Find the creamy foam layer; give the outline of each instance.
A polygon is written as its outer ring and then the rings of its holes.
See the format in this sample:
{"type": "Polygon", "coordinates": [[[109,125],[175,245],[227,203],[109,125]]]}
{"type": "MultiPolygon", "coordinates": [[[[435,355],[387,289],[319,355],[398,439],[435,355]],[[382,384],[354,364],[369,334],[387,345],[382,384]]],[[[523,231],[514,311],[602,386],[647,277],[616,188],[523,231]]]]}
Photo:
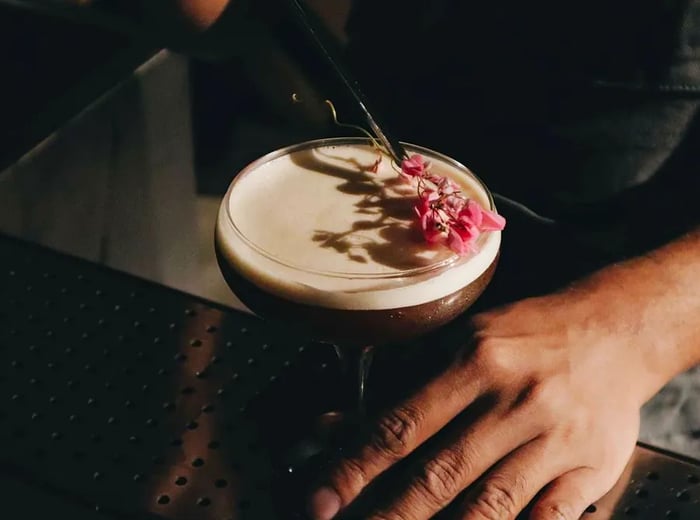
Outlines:
{"type": "MultiPolygon", "coordinates": [[[[361,139],[348,144],[326,140],[324,145],[298,149],[284,154],[274,153],[251,164],[231,184],[220,209],[217,226],[217,240],[220,252],[234,269],[267,292],[297,302],[338,309],[359,310],[388,309],[417,305],[444,297],[471,283],[487,269],[497,255],[501,238],[500,231],[482,234],[479,253],[461,259],[446,248],[428,246],[414,225],[415,188],[400,180],[389,159],[385,157],[376,174],[369,171],[376,159],[376,153],[361,139]]],[[[431,161],[432,172],[450,177],[461,186],[466,195],[488,209],[490,200],[482,185],[467,171],[443,157],[423,149],[408,147],[409,153],[420,153],[431,161]]]]}

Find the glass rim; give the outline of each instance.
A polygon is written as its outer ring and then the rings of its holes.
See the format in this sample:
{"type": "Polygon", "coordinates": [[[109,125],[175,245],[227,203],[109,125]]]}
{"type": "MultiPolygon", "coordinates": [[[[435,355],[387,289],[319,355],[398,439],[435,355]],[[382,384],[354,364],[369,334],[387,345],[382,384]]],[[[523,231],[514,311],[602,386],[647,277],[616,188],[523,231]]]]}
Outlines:
{"type": "MultiPolygon", "coordinates": [[[[281,259],[253,242],[245,234],[236,224],[230,212],[230,195],[236,184],[242,179],[264,165],[274,160],[297,151],[328,146],[340,146],[350,144],[369,144],[371,139],[364,137],[333,137],[310,140],[284,147],[268,153],[251,162],[239,171],[228,187],[226,194],[222,202],[228,222],[239,239],[258,254],[277,264],[296,271],[327,278],[343,279],[386,280],[413,277],[440,271],[461,261],[466,261],[474,255],[460,256],[454,253],[442,260],[425,266],[385,273],[365,273],[326,271],[306,268],[281,259]]],[[[425,147],[405,142],[400,142],[406,149],[437,158],[451,166],[462,171],[471,177],[486,194],[491,211],[495,210],[495,204],[493,196],[482,180],[468,168],[453,158],[425,147]]],[[[482,234],[478,241],[482,245],[487,237],[482,234]]]]}

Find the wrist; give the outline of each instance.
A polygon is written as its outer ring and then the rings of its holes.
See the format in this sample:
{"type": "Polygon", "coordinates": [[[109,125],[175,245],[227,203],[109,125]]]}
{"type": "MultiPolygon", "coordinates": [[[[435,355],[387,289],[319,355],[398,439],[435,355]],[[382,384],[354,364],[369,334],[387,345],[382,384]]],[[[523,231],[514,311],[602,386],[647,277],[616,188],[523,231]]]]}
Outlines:
{"type": "Polygon", "coordinates": [[[645,257],[603,269],[570,289],[574,294],[578,294],[588,309],[588,321],[603,338],[602,342],[620,355],[622,373],[628,374],[630,388],[643,404],[654,395],[675,376],[689,369],[699,362],[700,329],[694,319],[700,307],[683,296],[686,292],[682,280],[675,279],[675,274],[665,269],[652,257],[645,257]]]}

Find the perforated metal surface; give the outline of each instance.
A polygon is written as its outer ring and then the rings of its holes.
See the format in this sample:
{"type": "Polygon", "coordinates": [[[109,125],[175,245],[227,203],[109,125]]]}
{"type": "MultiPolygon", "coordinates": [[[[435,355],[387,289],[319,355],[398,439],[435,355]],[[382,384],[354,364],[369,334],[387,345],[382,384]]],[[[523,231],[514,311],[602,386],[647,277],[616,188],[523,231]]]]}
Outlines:
{"type": "MultiPolygon", "coordinates": [[[[25,519],[69,515],[73,518],[145,518],[153,515],[175,519],[257,519],[299,517],[292,506],[295,491],[283,483],[288,443],[300,435],[318,412],[336,403],[339,372],[332,350],[287,336],[275,326],[118,273],[0,237],[0,496],[0,511],[13,512],[25,519]]],[[[621,483],[586,516],[593,520],[613,518],[700,518],[700,469],[692,463],[640,448],[621,483]]]]}

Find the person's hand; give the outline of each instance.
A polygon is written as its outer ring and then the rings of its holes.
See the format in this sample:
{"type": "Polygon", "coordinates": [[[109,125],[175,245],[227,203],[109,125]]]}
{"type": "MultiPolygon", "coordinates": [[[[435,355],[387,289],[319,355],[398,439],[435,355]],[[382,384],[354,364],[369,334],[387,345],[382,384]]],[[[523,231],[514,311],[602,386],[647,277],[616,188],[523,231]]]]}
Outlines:
{"type": "Polygon", "coordinates": [[[328,520],[352,503],[377,477],[421,447],[410,468],[408,481],[363,518],[387,520],[426,520],[450,505],[457,518],[468,520],[513,520],[533,499],[532,520],[574,520],[616,483],[633,451],[638,433],[640,407],[663,383],[641,354],[644,342],[649,341],[638,306],[618,292],[578,289],[527,300],[473,317],[471,342],[444,373],[378,419],[367,442],[335,464],[312,496],[309,505],[312,518],[328,520]]]}

